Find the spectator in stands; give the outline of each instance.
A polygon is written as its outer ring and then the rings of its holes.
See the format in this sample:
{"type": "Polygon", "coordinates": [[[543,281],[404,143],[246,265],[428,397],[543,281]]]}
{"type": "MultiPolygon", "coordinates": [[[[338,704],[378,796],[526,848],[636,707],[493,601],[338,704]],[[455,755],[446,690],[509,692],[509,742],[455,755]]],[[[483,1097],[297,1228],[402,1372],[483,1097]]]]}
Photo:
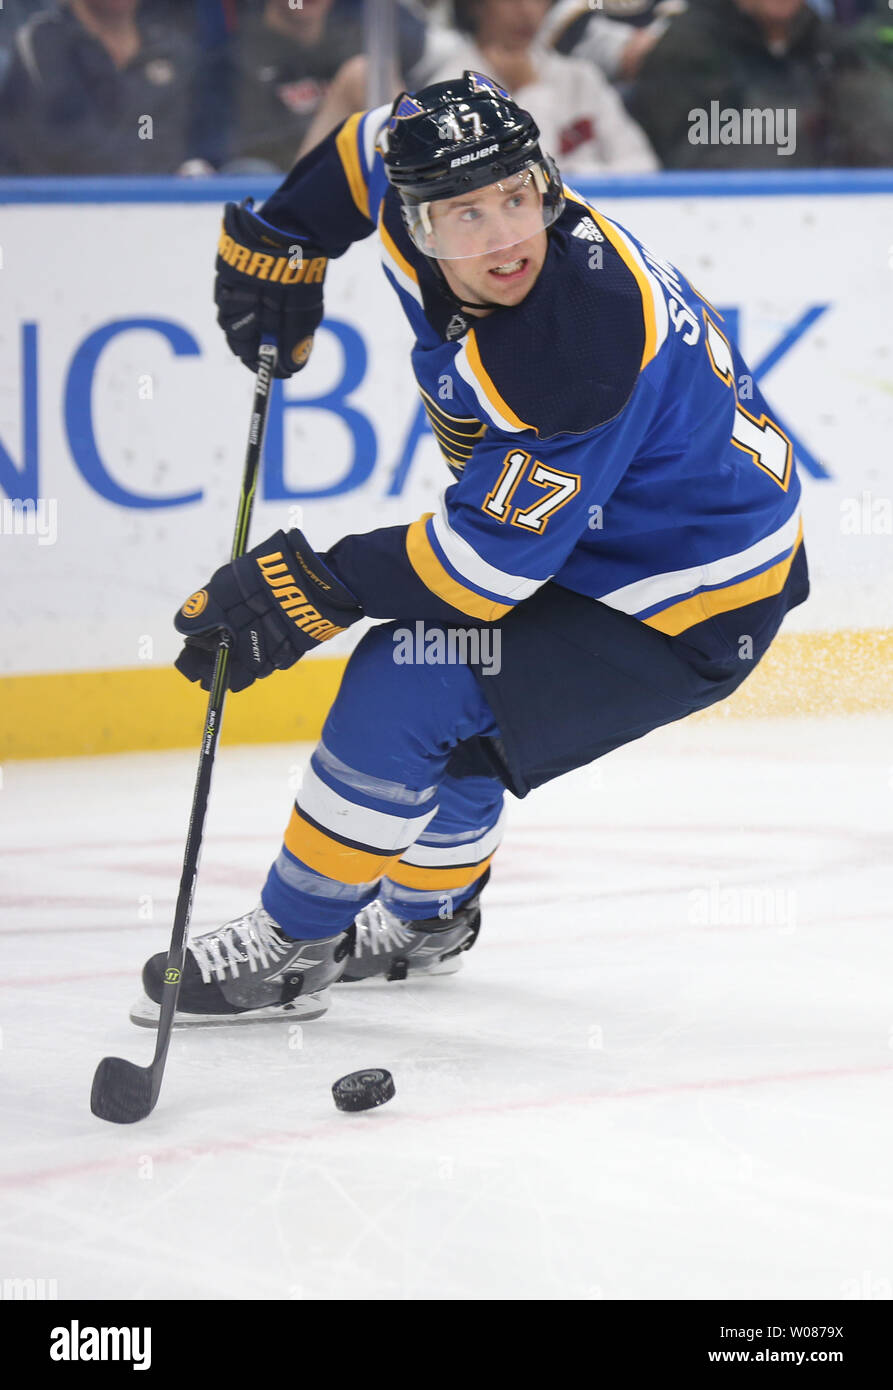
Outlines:
{"type": "Polygon", "coordinates": [[[630,109],[644,127],[664,164],[672,168],[774,168],[891,164],[893,148],[893,78],[862,60],[843,28],[824,22],[804,0],[700,0],[677,17],[644,60],[629,100],[630,109]]]}
{"type": "MultiPolygon", "coordinates": [[[[235,72],[233,121],[226,167],[246,167],[246,160],[279,172],[290,169],[313,126],[315,144],[343,115],[319,124],[318,119],[328,86],[347,60],[363,51],[363,0],[304,0],[300,8],[290,6],[289,0],[265,0],[262,6],[242,13],[230,50],[235,72]]],[[[404,72],[418,60],[424,43],[425,23],[403,5],[397,12],[398,61],[404,72]]]]}
{"type": "Polygon", "coordinates": [[[0,85],[0,172],[34,175],[175,173],[190,154],[187,137],[194,54],[183,35],[138,18],[139,0],[70,0],[62,7],[41,10],[16,30],[9,63],[0,85]]]}
{"type": "Polygon", "coordinates": [[[33,13],[35,7],[32,0],[5,0],[0,9],[0,83],[2,83],[11,60],[15,32],[33,13]]]}
{"type": "Polygon", "coordinates": [[[666,29],[671,15],[685,11],[687,0],[611,0],[596,7],[587,0],[559,0],[547,17],[540,35],[542,41],[560,53],[595,63],[611,82],[624,83],[634,78],[644,57],[666,29]]]}
{"type": "Polygon", "coordinates": [[[871,8],[855,21],[853,27],[848,30],[848,39],[862,56],[872,64],[893,73],[893,8],[888,4],[888,0],[874,0],[871,8]]]}
{"type": "Polygon", "coordinates": [[[658,168],[655,155],[640,127],[630,118],[616,92],[595,65],[556,53],[539,42],[538,35],[552,0],[456,0],[456,21],[464,32],[456,37],[446,52],[438,52],[436,65],[422,62],[412,75],[414,85],[444,80],[468,68],[483,71],[503,84],[521,104],[533,114],[541,130],[543,147],[555,155],[562,169],[570,173],[606,170],[649,172],[658,168]]]}

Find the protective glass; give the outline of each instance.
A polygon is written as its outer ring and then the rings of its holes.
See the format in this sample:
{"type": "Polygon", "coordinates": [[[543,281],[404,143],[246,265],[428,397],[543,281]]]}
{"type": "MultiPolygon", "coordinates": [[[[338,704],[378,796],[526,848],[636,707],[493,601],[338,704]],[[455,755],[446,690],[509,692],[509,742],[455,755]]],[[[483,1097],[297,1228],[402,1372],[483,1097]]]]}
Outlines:
{"type": "Polygon", "coordinates": [[[554,163],[547,158],[533,161],[518,172],[502,180],[454,197],[425,202],[401,193],[407,229],[416,247],[425,255],[441,260],[462,260],[498,252],[524,242],[551,226],[561,213],[564,203],[561,181],[554,163]]]}

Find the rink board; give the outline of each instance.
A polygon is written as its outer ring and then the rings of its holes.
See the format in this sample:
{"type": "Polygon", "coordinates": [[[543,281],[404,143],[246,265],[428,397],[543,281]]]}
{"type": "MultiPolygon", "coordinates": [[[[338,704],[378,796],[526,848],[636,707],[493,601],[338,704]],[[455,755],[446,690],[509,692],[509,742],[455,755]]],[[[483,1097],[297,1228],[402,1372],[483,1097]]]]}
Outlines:
{"type": "MultiPolygon", "coordinates": [[[[204,699],[169,667],[179,645],[170,620],[181,599],[219,565],[230,549],[251,395],[250,376],[229,355],[214,318],[211,268],[222,199],[268,191],[260,181],[58,180],[0,183],[5,314],[0,329],[0,590],[5,638],[0,659],[3,758],[188,745],[198,737],[204,699]]],[[[773,652],[722,712],[767,714],[834,709],[840,712],[893,706],[889,652],[893,383],[888,325],[893,321],[893,173],[665,176],[576,185],[683,269],[721,313],[797,449],[814,595],[789,621],[773,652]]],[[[326,320],[306,372],[275,389],[252,536],[298,523],[320,547],[349,532],[405,522],[430,509],[447,478],[408,371],[409,332],[383,278],[372,238],[329,267],[326,320]]],[[[355,634],[339,647],[228,703],[227,738],[247,742],[316,736],[355,634]]]]}

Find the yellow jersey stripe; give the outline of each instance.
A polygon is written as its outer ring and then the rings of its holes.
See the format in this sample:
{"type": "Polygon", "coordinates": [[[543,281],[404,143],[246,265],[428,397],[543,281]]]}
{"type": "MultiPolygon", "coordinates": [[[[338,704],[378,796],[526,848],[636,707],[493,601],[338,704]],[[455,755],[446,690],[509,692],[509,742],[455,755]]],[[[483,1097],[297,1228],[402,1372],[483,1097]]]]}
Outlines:
{"type": "Polygon", "coordinates": [[[426,525],[432,514],[428,513],[408,527],[406,541],[407,555],[415,572],[428,589],[454,608],[471,616],[487,622],[496,620],[511,611],[511,605],[501,604],[492,599],[483,596],[461,584],[448,573],[435,553],[428,538],[426,525]]]}
{"type": "Polygon", "coordinates": [[[424,402],[428,404],[433,412],[438,416],[453,423],[475,425],[482,433],[486,428],[486,424],[474,416],[464,417],[455,417],[446,412],[430,395],[423,387],[419,386],[419,390],[424,402]]]}
{"type": "Polygon", "coordinates": [[[501,415],[512,425],[520,430],[533,429],[533,427],[521,420],[499,393],[482,362],[476,336],[476,330],[472,329],[467,336],[466,345],[466,355],[470,367],[487,397],[501,415]]]}
{"type": "Polygon", "coordinates": [[[465,424],[460,420],[451,420],[447,417],[434,411],[424,400],[423,405],[432,428],[442,433],[451,435],[466,442],[472,441],[480,437],[485,429],[478,422],[465,424]]]}
{"type": "Polygon", "coordinates": [[[674,604],[644,620],[644,624],[674,637],[688,628],[717,614],[727,612],[777,594],[783,588],[798,548],[802,541],[802,520],[797,539],[789,555],[764,572],[747,580],[739,581],[727,587],[698,594],[674,604]]]}
{"type": "Polygon", "coordinates": [[[364,217],[369,218],[369,190],[363,175],[360,157],[358,135],[360,122],[365,112],[359,112],[350,117],[344,124],[335,141],[337,150],[347,179],[353,201],[364,217]]]}
{"type": "Polygon", "coordinates": [[[378,225],[381,241],[387,253],[396,263],[406,276],[419,285],[418,275],[415,270],[399,250],[386,228],[382,216],[378,225]]]}
{"type": "Polygon", "coordinates": [[[636,280],[641,295],[645,332],[645,340],[640,369],[644,369],[656,354],[657,340],[657,330],[651,283],[643,270],[638,264],[622,239],[613,237],[611,224],[593,208],[589,205],[589,213],[628,268],[636,280]]]}
{"type": "Polygon", "coordinates": [[[429,421],[433,432],[440,442],[465,452],[470,456],[474,448],[474,442],[467,437],[448,430],[434,421],[429,421]]]}
{"type": "Polygon", "coordinates": [[[399,856],[364,851],[342,843],[307,822],[294,807],[284,838],[284,844],[288,850],[310,868],[331,879],[348,884],[364,884],[374,882],[386,873],[399,856]]]}
{"type": "Polygon", "coordinates": [[[389,869],[387,876],[390,881],[404,887],[418,889],[456,889],[468,886],[476,881],[483,873],[492,860],[493,854],[474,865],[455,868],[433,867],[425,868],[399,861],[389,869]]]}

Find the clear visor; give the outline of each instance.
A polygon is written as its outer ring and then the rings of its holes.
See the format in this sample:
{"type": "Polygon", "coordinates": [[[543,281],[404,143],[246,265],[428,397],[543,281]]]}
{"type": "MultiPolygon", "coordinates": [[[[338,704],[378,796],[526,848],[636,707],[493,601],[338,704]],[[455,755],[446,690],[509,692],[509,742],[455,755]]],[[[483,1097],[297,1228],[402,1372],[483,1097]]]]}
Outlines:
{"type": "Polygon", "coordinates": [[[440,260],[460,260],[496,253],[524,243],[551,226],[563,208],[563,190],[554,165],[550,161],[538,160],[503,180],[451,198],[422,202],[403,195],[404,218],[412,241],[422,253],[440,260]]]}

